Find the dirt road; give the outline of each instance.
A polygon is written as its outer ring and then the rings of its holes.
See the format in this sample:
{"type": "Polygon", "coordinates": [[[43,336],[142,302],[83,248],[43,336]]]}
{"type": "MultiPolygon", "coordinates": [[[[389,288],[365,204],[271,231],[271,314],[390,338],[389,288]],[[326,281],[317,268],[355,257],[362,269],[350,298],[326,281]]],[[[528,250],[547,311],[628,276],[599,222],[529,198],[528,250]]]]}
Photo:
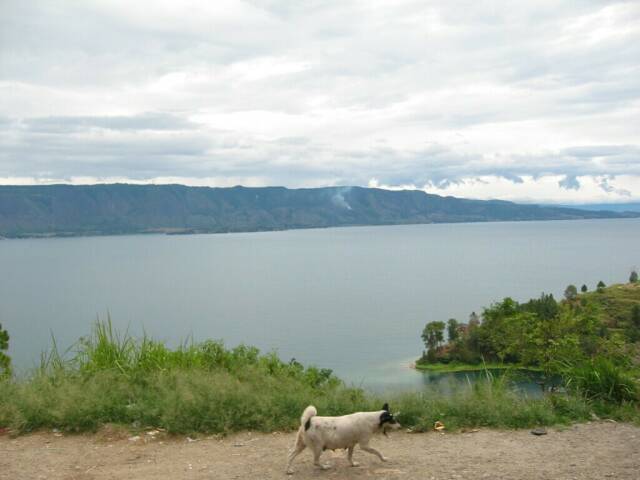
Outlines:
{"type": "Polygon", "coordinates": [[[546,436],[534,436],[528,430],[514,431],[481,430],[476,432],[445,434],[434,433],[414,434],[395,432],[388,437],[378,436],[371,443],[391,459],[386,464],[357,448],[354,457],[362,466],[349,468],[343,452],[325,452],[323,459],[334,465],[330,470],[321,471],[313,467],[309,450],[304,452],[294,462],[295,474],[287,477],[284,472],[286,453],[294,438],[295,433],[256,434],[244,433],[224,438],[208,437],[193,439],[182,437],[168,437],[161,432],[149,432],[133,437],[129,433],[108,429],[94,435],[63,435],[59,433],[45,432],[12,438],[5,434],[0,436],[0,479],[13,480],[67,479],[73,480],[126,479],[286,479],[466,479],[623,479],[640,480],[640,428],[626,424],[602,422],[574,426],[561,430],[549,429],[546,436]]]}

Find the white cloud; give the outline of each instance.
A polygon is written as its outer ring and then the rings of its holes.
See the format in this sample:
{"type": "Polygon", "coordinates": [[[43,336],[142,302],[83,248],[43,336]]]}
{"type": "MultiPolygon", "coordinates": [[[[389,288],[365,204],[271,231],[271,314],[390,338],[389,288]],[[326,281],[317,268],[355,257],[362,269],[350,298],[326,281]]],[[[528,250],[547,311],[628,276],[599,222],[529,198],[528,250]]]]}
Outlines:
{"type": "Polygon", "coordinates": [[[501,177],[487,176],[465,179],[457,183],[452,183],[443,188],[432,185],[425,188],[427,192],[432,193],[478,199],[499,199],[530,203],[535,202],[559,202],[568,204],[575,203],[602,202],[625,202],[636,201],[640,199],[640,194],[632,195],[628,192],[640,192],[640,175],[630,175],[618,176],[613,179],[607,177],[589,176],[580,176],[576,178],[581,188],[572,188],[558,189],[558,183],[563,181],[564,177],[555,175],[549,175],[536,178],[529,176],[522,177],[523,182],[514,184],[507,179],[501,177]]]}
{"type": "Polygon", "coordinates": [[[6,0],[0,10],[0,182],[63,180],[78,183],[115,179],[152,183],[166,178],[190,184],[215,185],[229,184],[307,186],[334,185],[367,185],[372,178],[385,187],[447,185],[439,192],[479,198],[617,200],[639,196],[640,148],[636,125],[640,124],[640,5],[636,2],[519,2],[516,9],[511,2],[334,1],[294,3],[286,1],[156,2],[45,2],[6,0]]]}

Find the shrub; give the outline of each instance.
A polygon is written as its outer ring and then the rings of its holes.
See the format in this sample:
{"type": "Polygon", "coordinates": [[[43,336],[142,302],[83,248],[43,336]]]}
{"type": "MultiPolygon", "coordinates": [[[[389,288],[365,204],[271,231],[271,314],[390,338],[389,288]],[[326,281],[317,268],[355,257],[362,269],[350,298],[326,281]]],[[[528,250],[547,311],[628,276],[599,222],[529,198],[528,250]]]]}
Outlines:
{"type": "Polygon", "coordinates": [[[7,331],[2,328],[2,324],[0,324],[0,378],[6,376],[11,376],[11,360],[9,356],[3,352],[8,349],[9,343],[9,336],[7,331]]]}

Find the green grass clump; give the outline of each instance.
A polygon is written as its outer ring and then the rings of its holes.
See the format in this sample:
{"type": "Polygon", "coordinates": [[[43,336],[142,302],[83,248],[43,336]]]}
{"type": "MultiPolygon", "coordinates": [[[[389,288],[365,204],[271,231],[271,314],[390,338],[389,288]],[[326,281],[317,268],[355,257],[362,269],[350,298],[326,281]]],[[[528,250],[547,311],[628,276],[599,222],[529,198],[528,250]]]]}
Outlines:
{"type": "Polygon", "coordinates": [[[636,381],[630,373],[628,369],[616,364],[610,359],[599,356],[589,360],[566,365],[563,374],[567,387],[589,399],[613,403],[634,402],[639,399],[640,390],[636,381]]]}
{"type": "Polygon", "coordinates": [[[495,370],[515,370],[519,369],[529,371],[541,371],[542,369],[538,367],[504,363],[492,362],[486,362],[475,364],[471,364],[453,361],[445,364],[443,363],[424,363],[416,362],[415,368],[418,370],[441,373],[464,372],[495,370]]]}
{"type": "Polygon", "coordinates": [[[509,388],[509,373],[496,378],[487,370],[483,379],[455,393],[451,396],[436,395],[426,392],[401,394],[394,402],[394,407],[399,409],[402,422],[418,431],[427,431],[432,429],[436,421],[443,421],[449,430],[480,427],[515,428],[526,428],[535,426],[563,424],[589,419],[592,409],[586,400],[577,396],[549,395],[542,398],[530,398],[516,392],[509,388]]]}

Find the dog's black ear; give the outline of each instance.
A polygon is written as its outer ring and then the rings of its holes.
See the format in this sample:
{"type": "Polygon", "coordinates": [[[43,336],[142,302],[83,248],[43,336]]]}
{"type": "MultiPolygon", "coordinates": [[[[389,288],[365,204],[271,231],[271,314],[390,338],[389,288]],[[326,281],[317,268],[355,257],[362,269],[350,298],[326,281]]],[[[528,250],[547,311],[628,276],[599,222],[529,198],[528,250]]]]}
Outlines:
{"type": "Polygon", "coordinates": [[[385,403],[382,408],[382,410],[389,412],[389,407],[388,403],[385,403]]]}

